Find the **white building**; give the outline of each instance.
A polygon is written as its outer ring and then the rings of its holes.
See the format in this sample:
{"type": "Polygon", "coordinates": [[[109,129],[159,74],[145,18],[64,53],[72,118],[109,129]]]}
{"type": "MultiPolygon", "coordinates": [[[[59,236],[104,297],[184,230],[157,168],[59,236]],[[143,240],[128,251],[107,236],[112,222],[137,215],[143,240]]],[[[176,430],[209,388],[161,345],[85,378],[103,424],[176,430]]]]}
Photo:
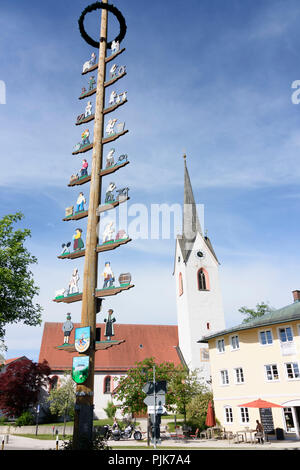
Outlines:
{"type": "Polygon", "coordinates": [[[207,345],[198,343],[199,337],[224,329],[225,325],[221,291],[219,279],[219,262],[208,237],[204,235],[199,220],[195,201],[185,158],[184,165],[184,198],[182,235],[177,236],[174,265],[174,274],[176,282],[176,292],[179,346],[186,364],[190,370],[199,369],[199,377],[203,378],[204,383],[210,383],[210,369],[207,345]]]}

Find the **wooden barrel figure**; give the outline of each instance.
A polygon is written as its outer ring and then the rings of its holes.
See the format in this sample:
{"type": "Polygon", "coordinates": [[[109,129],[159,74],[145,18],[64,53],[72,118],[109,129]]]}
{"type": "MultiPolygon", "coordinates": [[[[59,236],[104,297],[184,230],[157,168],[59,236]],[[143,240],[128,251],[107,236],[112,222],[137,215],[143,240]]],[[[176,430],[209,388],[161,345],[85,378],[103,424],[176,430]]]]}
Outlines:
{"type": "Polygon", "coordinates": [[[120,286],[127,285],[131,283],[131,274],[129,273],[122,273],[124,274],[120,274],[119,279],[120,286]]]}

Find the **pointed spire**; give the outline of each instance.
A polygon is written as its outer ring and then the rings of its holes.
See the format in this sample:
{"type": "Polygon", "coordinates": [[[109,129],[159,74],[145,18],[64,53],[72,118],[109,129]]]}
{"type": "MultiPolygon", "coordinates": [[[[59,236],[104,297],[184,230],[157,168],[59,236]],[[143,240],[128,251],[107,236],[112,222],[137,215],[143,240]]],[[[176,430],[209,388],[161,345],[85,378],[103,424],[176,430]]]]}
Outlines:
{"type": "Polygon", "coordinates": [[[184,196],[183,217],[183,221],[182,236],[178,238],[181,249],[185,263],[187,261],[193,248],[194,242],[198,233],[202,236],[202,231],[200,223],[198,218],[197,209],[189,175],[186,162],[186,154],[183,155],[184,161],[184,196]]]}
{"type": "Polygon", "coordinates": [[[186,155],[184,155],[184,197],[183,220],[183,234],[188,240],[193,241],[195,238],[197,233],[203,235],[197,212],[197,209],[194,196],[187,166],[186,161],[186,155]]]}

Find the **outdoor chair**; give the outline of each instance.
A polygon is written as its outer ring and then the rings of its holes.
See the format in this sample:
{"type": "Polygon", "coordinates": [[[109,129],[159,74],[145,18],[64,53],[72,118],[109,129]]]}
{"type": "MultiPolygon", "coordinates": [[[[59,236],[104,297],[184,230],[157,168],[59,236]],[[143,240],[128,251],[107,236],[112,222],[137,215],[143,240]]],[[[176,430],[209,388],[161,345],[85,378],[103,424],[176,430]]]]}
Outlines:
{"type": "Polygon", "coordinates": [[[201,432],[199,437],[201,438],[208,439],[209,437],[209,436],[206,430],[205,430],[201,432]]]}
{"type": "Polygon", "coordinates": [[[192,434],[191,433],[189,437],[193,438],[191,439],[195,439],[199,438],[199,428],[197,428],[194,435],[192,434]]]}

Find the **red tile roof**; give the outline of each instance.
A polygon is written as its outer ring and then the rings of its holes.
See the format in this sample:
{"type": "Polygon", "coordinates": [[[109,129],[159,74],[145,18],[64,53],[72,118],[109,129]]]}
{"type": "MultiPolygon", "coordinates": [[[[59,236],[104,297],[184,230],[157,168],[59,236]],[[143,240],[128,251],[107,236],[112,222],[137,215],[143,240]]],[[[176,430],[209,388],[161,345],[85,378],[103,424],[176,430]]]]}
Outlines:
{"type": "MultiPolygon", "coordinates": [[[[96,371],[125,371],[134,366],[136,362],[142,361],[144,358],[154,357],[158,363],[166,362],[171,362],[176,365],[180,365],[180,359],[176,349],[178,345],[178,326],[161,325],[114,324],[115,335],[112,340],[126,340],[122,344],[115,346],[103,351],[96,351],[95,368],[96,371]]],[[[44,329],[39,358],[39,362],[47,360],[52,370],[57,371],[62,371],[71,369],[72,365],[72,358],[78,354],[55,349],[58,346],[62,345],[63,341],[62,323],[48,323],[44,324],[44,329]]],[[[70,343],[74,344],[74,336],[75,328],[80,327],[80,324],[74,324],[74,328],[70,337],[70,343]]],[[[105,339],[103,336],[105,328],[105,324],[97,324],[101,329],[101,340],[105,339]]]]}
{"type": "Polygon", "coordinates": [[[10,359],[6,359],[5,361],[5,365],[7,365],[13,362],[23,359],[27,359],[26,356],[23,356],[19,357],[10,359]]]}

